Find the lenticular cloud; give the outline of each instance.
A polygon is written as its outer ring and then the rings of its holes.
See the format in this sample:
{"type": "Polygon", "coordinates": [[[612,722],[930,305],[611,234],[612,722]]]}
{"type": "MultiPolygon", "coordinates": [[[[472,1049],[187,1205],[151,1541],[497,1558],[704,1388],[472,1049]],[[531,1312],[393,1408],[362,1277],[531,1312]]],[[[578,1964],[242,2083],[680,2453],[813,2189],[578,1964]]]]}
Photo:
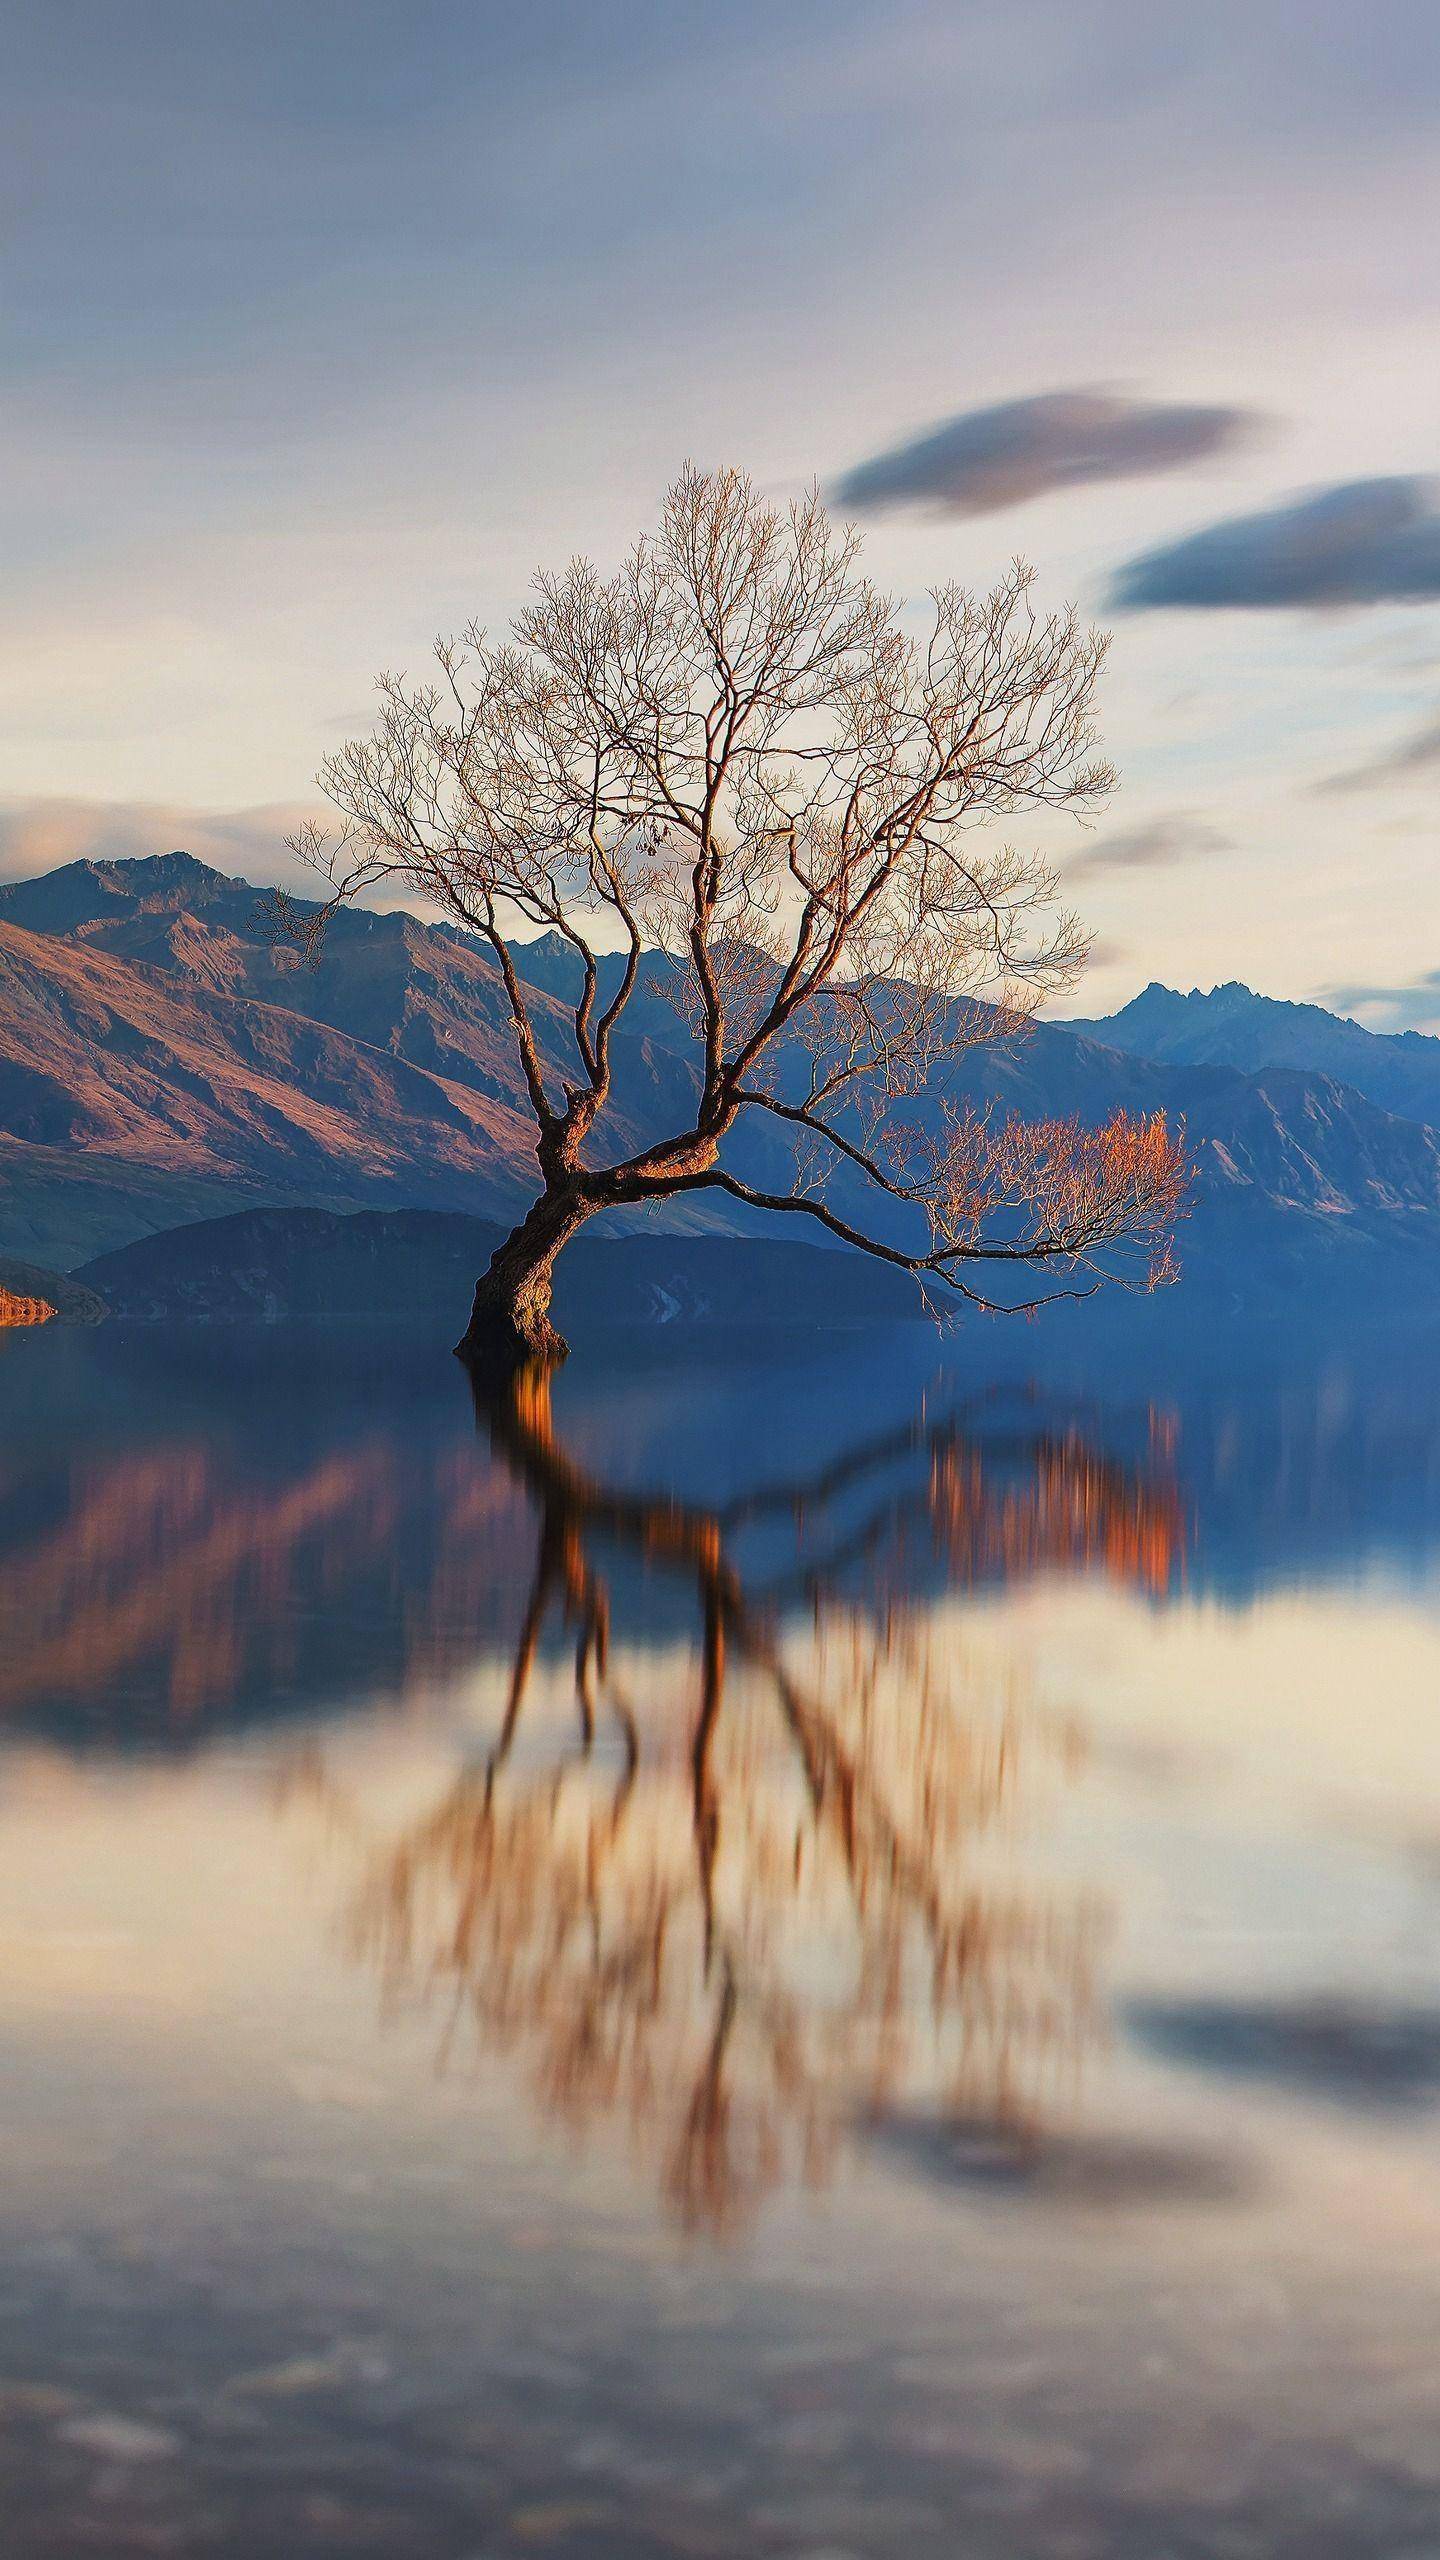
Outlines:
{"type": "Polygon", "coordinates": [[[973,516],[1028,502],[1053,491],[1102,481],[1174,471],[1236,445],[1258,424],[1256,413],[1224,407],[1141,402],[1096,390],[1068,390],[1046,393],[963,414],[912,442],[896,447],[852,469],[836,486],[837,502],[863,512],[913,504],[960,516],[973,516]]]}
{"type": "Polygon", "coordinates": [[[1117,609],[1315,608],[1440,598],[1440,515],[1434,482],[1415,477],[1386,477],[1332,486],[1262,512],[1222,522],[1132,561],[1120,572],[1110,599],[1117,609]]]}

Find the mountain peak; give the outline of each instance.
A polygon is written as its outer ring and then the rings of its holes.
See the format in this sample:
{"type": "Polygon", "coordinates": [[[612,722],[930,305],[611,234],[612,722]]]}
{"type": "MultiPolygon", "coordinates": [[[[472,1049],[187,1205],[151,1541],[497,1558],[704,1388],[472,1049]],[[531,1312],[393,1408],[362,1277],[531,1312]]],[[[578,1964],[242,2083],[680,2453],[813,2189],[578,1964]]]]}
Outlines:
{"type": "Polygon", "coordinates": [[[1276,1000],[1259,996],[1242,981],[1235,980],[1219,983],[1209,990],[1194,985],[1187,991],[1153,979],[1120,1011],[1130,1014],[1138,1006],[1160,1003],[1170,1007],[1204,1008],[1238,1000],[1251,1004],[1267,1004],[1276,1000]]]}
{"type": "Polygon", "coordinates": [[[1251,1075],[1281,1067],[1326,1077],[1403,1118],[1440,1127],[1440,1043],[1433,1036],[1380,1034],[1319,1004],[1261,995],[1234,979],[1206,991],[1194,987],[1186,994],[1153,981],[1113,1016],[1072,1024],[1103,1044],[1158,1063],[1231,1067],[1251,1075]]]}
{"type": "Polygon", "coordinates": [[[258,894],[247,881],[230,878],[182,849],[151,856],[115,859],[84,857],[43,875],[19,879],[0,886],[0,919],[30,931],[84,940],[184,928],[189,919],[203,932],[219,921],[253,914],[258,894]]]}
{"type": "Polygon", "coordinates": [[[53,882],[80,874],[118,887],[141,888],[153,884],[197,886],[203,884],[224,882],[228,886],[243,886],[184,849],[144,856],[120,857],[84,856],[44,876],[53,882]]]}
{"type": "Polygon", "coordinates": [[[176,849],[167,853],[118,860],[103,867],[127,875],[144,874],[147,879],[186,880],[191,882],[226,880],[231,886],[230,875],[226,875],[184,849],[176,849]]]}
{"type": "Polygon", "coordinates": [[[140,857],[82,856],[45,874],[25,876],[0,885],[0,898],[13,907],[37,899],[48,909],[65,905],[67,894],[103,892],[109,897],[140,896],[160,890],[188,895],[223,888],[248,890],[248,883],[229,878],[185,850],[140,857]]]}
{"type": "MultiPolygon", "coordinates": [[[[143,902],[158,896],[210,900],[218,892],[256,894],[247,881],[224,873],[182,848],[147,856],[90,859],[66,868],[70,872],[83,871],[114,895],[129,896],[143,902]]],[[[58,880],[67,876],[64,870],[51,876],[58,880]]]]}

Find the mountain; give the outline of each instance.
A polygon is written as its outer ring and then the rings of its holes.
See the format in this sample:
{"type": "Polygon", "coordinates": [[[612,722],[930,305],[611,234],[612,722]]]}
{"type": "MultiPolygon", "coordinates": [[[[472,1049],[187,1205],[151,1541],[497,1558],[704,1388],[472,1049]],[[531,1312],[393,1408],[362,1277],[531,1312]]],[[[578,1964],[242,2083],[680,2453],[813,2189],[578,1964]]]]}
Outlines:
{"type": "MultiPolygon", "coordinates": [[[[1239,1247],[1253,1275],[1289,1285],[1312,1265],[1333,1281],[1353,1257],[1378,1245],[1412,1259],[1415,1248],[1440,1249],[1440,1137],[1327,1072],[1295,1073],[1282,1065],[1247,1074],[1231,1060],[1152,1058],[1138,1046],[1107,1040],[1107,1024],[1038,1023],[1021,1038],[961,1050],[938,1082],[945,1098],[1028,1118],[1073,1116],[1093,1125],[1121,1106],[1141,1114],[1161,1110],[1185,1124],[1195,1170],[1194,1204],[1184,1241],[1187,1261],[1223,1270],[1239,1247]]],[[[631,1008],[654,1040],[683,1038],[683,1017],[673,988],[674,964],[658,953],[648,953],[631,1008]]],[[[863,1177],[840,1170],[828,1195],[836,1207],[892,1242],[906,1240],[905,1214],[879,1201],[863,1177]]],[[[525,975],[561,1000],[573,1001],[580,981],[576,955],[560,936],[550,934],[525,948],[525,975]]],[[[773,1132],[764,1163],[746,1161],[761,1125],[753,1121],[730,1140],[726,1160],[758,1185],[777,1176],[773,1132]]],[[[1313,1011],[1334,1029],[1368,1043],[1373,1037],[1314,1008],[1275,1007],[1277,1013],[1313,1011]]],[[[804,1052],[791,1061],[792,1098],[798,1098],[810,1062],[804,1052]]],[[[619,960],[601,969],[601,994],[619,973],[619,960]]]]}
{"type": "MultiPolygon", "coordinates": [[[[135,1235],[229,1210],[239,1201],[433,1206],[514,1215],[533,1190],[534,1133],[497,970],[480,948],[403,916],[344,911],[331,922],[317,969],[272,938],[251,885],[223,878],[184,854],[137,862],[80,864],[0,890],[0,1248],[64,1267],[135,1235]]],[[[632,1035],[615,1042],[616,1097],[601,1132],[620,1148],[677,1124],[695,1092],[693,1070],[674,1053],[632,1035]]],[[[541,992],[533,1007],[543,1051],[558,1071],[571,1055],[566,1013],[541,992]]]]}
{"type": "Polygon", "coordinates": [[[353,1205],[381,1194],[449,1202],[465,1184],[491,1201],[521,1203],[527,1126],[515,1106],[410,1065],[404,1058],[282,1007],[215,990],[207,981],[123,960],[85,942],[68,942],[0,922],[0,1244],[40,1261],[75,1260],[74,1239],[89,1226],[132,1232],[234,1205],[235,1193],[353,1205]]]}
{"type": "MultiPolygon", "coordinates": [[[[305,1019],[529,1115],[528,1098],[515,1050],[504,987],[490,954],[476,938],[421,923],[408,913],[344,908],[330,918],[313,965],[271,926],[260,894],[249,882],[226,878],[185,853],[138,861],[71,864],[52,874],[0,888],[0,925],[10,924],[124,962],[219,999],[250,1000],[305,1019]]],[[[656,1052],[628,1026],[615,1042],[615,1130],[626,1141],[670,1124],[695,1082],[671,1051],[656,1052]]],[[[542,991],[533,1009],[542,1052],[559,1073],[571,1067],[572,1052],[567,1013],[542,991]]]]}
{"type": "Polygon", "coordinates": [[[1110,1046],[1156,1062],[1229,1066],[1252,1072],[1280,1066],[1317,1072],[1353,1089],[1389,1113],[1440,1126],[1440,1037],[1413,1032],[1377,1034],[1314,1003],[1295,1003],[1260,996],[1236,981],[1204,993],[1196,989],[1185,995],[1154,982],[1116,1014],[1067,1026],[1110,1046]]]}
{"type": "MultiPolygon", "coordinates": [[[[81,863],[0,890],[0,1252],[68,1270],[142,1237],[256,1208],[447,1213],[507,1223],[534,1192],[534,1134],[497,969],[481,942],[406,915],[343,910],[331,920],[315,968],[268,930],[256,890],[179,854],[139,862],[81,863]]],[[[1425,1096],[1435,1042],[1384,1040],[1311,1008],[1179,998],[1153,989],[1108,1024],[1040,1023],[1026,1037],[962,1049],[933,1093],[898,1107],[923,1116],[943,1102],[1096,1123],[1120,1107],[1183,1121],[1196,1171],[1194,1207],[1181,1239],[1188,1271],[1226,1288],[1371,1285],[1382,1262],[1424,1290],[1440,1263],[1440,1145],[1425,1096]],[[1310,1054],[1299,1064],[1255,1056],[1146,1054],[1219,1008],[1255,1046],[1298,1019],[1310,1054]],[[1344,1078],[1325,1067],[1331,1051],[1359,1064],[1344,1078]],[[1415,1107],[1401,1112],[1376,1097],[1402,1088],[1415,1107]]],[[[671,960],[652,952],[615,1047],[616,1089],[599,1140],[621,1149],[683,1124],[696,1096],[696,1069],[671,960]]],[[[521,952],[539,1041],[555,1080],[572,1065],[573,952],[551,936],[521,952]]],[[[770,1114],[748,1113],[727,1144],[726,1161],[760,1188],[789,1189],[793,1134],[770,1114]]],[[[857,1171],[842,1169],[829,1196],[889,1241],[914,1240],[913,1211],[877,1196],[857,1171]]],[[[776,1235],[776,1222],[731,1203],[676,1202],[655,1229],[776,1235]]],[[[799,1042],[775,1060],[781,1093],[798,1091],[809,1064],[799,1042]]],[[[794,1222],[783,1232],[823,1248],[825,1237],[794,1222]]]]}

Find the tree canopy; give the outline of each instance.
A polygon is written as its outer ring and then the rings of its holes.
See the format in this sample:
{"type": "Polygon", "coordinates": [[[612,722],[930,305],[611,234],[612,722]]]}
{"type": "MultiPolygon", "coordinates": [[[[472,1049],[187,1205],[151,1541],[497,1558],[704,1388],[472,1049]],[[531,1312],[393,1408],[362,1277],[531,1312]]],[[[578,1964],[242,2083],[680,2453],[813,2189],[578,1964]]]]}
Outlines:
{"type": "Polygon", "coordinates": [[[424,899],[487,943],[500,970],[536,1127],[540,1197],[479,1284],[469,1343],[508,1335],[521,1350],[556,1348],[547,1313],[554,1256],[589,1215],[695,1192],[818,1223],[837,1239],[907,1267],[935,1290],[991,1303],[984,1265],[1043,1266],[1046,1294],[1099,1271],[1161,1273],[1183,1182],[1183,1154],[1162,1120],[1115,1114],[1102,1125],[997,1115],[963,1099],[953,1069],[974,1045],[1016,1036],[1044,996],[1073,982],[1089,946],[1044,860],[985,831],[1044,810],[1096,811],[1116,781],[1097,744],[1095,697],[1108,643],[1068,609],[1042,613],[1023,561],[986,595],[938,585],[918,618],[899,609],[863,576],[856,531],[832,525],[817,493],[777,509],[737,471],[685,469],[667,495],[660,523],[607,579],[586,559],[538,579],[507,640],[495,646],[476,624],[438,644],[426,679],[382,676],[377,724],[327,759],[318,778],[339,825],[303,828],[292,848],[330,879],[333,904],[383,883],[424,899]],[[613,1082],[613,1040],[654,955],[655,982],[676,1006],[695,1062],[694,1108],[682,1125],[625,1156],[595,1143],[613,1082]],[[573,1065],[558,1082],[541,1053],[523,944],[539,930],[560,937],[574,958],[573,1065]],[[785,1181],[766,1185],[735,1169],[726,1142],[760,1115],[785,1132],[785,1181]]]}

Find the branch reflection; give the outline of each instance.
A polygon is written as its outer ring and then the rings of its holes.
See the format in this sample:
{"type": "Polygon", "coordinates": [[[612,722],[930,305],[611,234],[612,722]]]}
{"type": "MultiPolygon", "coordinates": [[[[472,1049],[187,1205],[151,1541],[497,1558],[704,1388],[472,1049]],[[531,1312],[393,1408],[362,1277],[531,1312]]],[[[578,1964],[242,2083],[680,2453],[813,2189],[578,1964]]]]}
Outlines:
{"type": "Polygon", "coordinates": [[[1069,1765],[1075,1737],[1027,1710],[1012,1678],[979,1675],[944,1595],[988,1580],[1085,1565],[1158,1589],[1175,1570],[1181,1515],[1168,1480],[1106,1460],[1075,1436],[992,1435],[924,1417],[825,1468],[712,1508],[614,1486],[590,1470],[557,1436],[548,1375],[535,1371],[476,1409],[496,1458],[528,1495],[538,1519],[534,1567],[489,1755],[390,1836],[374,1831],[314,1762],[302,1785],[361,1864],[350,1915],[357,1950],[380,1971],[388,2002],[438,2004],[447,2056],[462,2033],[522,2060],[544,2112],[578,2129],[623,2120],[683,2226],[729,2233],[785,2178],[823,2179],[846,2123],[920,2093],[956,2118],[1026,2125],[1068,2081],[1093,2025],[1093,1911],[1016,1884],[1007,1855],[1026,1772],[1069,1765]],[[691,1638],[633,1641],[624,1621],[656,1581],[689,1597],[691,1638]]]}

